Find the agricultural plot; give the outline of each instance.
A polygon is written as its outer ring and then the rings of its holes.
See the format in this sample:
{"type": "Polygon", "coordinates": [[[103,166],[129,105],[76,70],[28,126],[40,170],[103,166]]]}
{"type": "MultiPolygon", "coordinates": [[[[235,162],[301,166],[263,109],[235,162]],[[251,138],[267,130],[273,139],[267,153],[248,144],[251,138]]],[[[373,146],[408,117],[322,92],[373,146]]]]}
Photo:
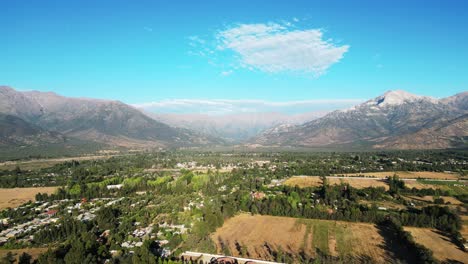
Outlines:
{"type": "Polygon", "coordinates": [[[396,174],[401,178],[412,179],[422,178],[423,179],[456,180],[460,178],[460,176],[458,173],[438,172],[431,172],[419,171],[415,172],[409,171],[397,171],[393,172],[373,172],[359,173],[341,174],[335,176],[357,176],[372,177],[383,178],[390,177],[396,174]]]}
{"type": "Polygon", "coordinates": [[[392,258],[384,247],[384,239],[374,225],[365,223],[355,223],[282,217],[241,214],[226,221],[224,225],[215,232],[211,237],[216,246],[218,253],[228,253],[234,256],[241,256],[269,260],[274,260],[274,252],[282,252],[283,254],[302,255],[316,258],[319,252],[331,256],[352,257],[356,260],[371,260],[377,263],[387,262],[392,258]]]}
{"type": "MultiPolygon", "coordinates": [[[[440,198],[442,198],[444,202],[445,203],[449,202],[450,204],[455,205],[462,205],[463,203],[457,199],[453,197],[449,196],[440,196],[440,198]]],[[[426,202],[433,203],[435,198],[437,198],[438,197],[430,196],[425,196],[421,197],[415,196],[407,196],[410,198],[415,200],[422,201],[426,202]]]]}
{"type": "Polygon", "coordinates": [[[59,158],[43,159],[39,159],[20,161],[8,161],[0,163],[0,170],[10,170],[14,169],[18,166],[23,170],[34,170],[38,169],[51,167],[58,164],[69,161],[83,161],[92,160],[107,159],[116,155],[92,155],[88,156],[81,156],[73,157],[59,158]]]}
{"type": "Polygon", "coordinates": [[[460,194],[464,194],[468,193],[468,186],[466,182],[464,181],[445,181],[425,180],[409,180],[405,181],[405,186],[409,188],[423,189],[428,188],[434,189],[438,189],[451,192],[453,195],[460,194]]]}
{"type": "MultiPolygon", "coordinates": [[[[341,178],[335,177],[327,177],[328,183],[334,185],[338,185],[342,183],[348,183],[352,186],[356,188],[377,187],[384,187],[387,191],[389,188],[388,184],[382,179],[362,178],[354,178],[348,177],[350,178],[340,177],[341,178]]],[[[292,186],[298,186],[302,188],[307,187],[316,187],[322,185],[322,180],[317,176],[294,176],[284,182],[285,185],[292,186]]]]}
{"type": "Polygon", "coordinates": [[[468,259],[468,253],[463,251],[457,247],[454,243],[452,243],[451,239],[442,234],[438,231],[433,229],[425,228],[405,227],[405,230],[409,231],[412,235],[417,243],[421,244],[433,251],[434,257],[441,261],[446,262],[452,262],[455,260],[465,264],[468,259]]]}
{"type": "Polygon", "coordinates": [[[29,201],[29,200],[34,201],[36,193],[45,193],[50,194],[54,193],[57,189],[57,187],[33,187],[29,188],[0,188],[0,210],[2,210],[9,207],[12,208],[16,207],[29,201]]]}

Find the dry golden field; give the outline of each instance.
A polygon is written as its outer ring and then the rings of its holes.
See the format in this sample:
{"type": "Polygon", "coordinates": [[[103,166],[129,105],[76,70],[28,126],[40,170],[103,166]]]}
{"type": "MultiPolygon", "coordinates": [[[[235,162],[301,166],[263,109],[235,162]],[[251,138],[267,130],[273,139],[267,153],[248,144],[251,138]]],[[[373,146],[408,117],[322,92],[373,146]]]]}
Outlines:
{"type": "MultiPolygon", "coordinates": [[[[462,205],[463,203],[457,199],[453,197],[449,196],[440,196],[444,201],[444,203],[449,202],[453,205],[462,205]]],[[[430,202],[432,203],[434,200],[434,196],[425,196],[421,197],[417,196],[407,196],[412,199],[421,201],[430,202]]]]}
{"type": "MultiPolygon", "coordinates": [[[[340,184],[341,182],[348,183],[352,186],[356,188],[377,187],[384,187],[387,191],[389,188],[388,184],[381,179],[376,179],[368,178],[370,179],[358,178],[333,178],[327,177],[329,184],[336,185],[340,184]]],[[[298,186],[302,188],[307,187],[313,187],[320,186],[322,181],[318,176],[294,176],[285,181],[284,184],[290,186],[298,186]]]]}
{"type": "Polygon", "coordinates": [[[462,230],[460,231],[462,235],[465,239],[468,239],[468,215],[462,215],[461,218],[463,224],[462,226],[462,230]]]}
{"type": "Polygon", "coordinates": [[[46,193],[50,194],[55,192],[57,189],[57,187],[31,187],[29,188],[0,188],[0,210],[2,210],[9,207],[12,208],[16,207],[29,201],[29,200],[34,201],[35,199],[35,195],[40,192],[41,193],[46,193]]]}
{"type": "Polygon", "coordinates": [[[421,244],[433,251],[434,257],[441,261],[445,261],[454,260],[458,261],[462,263],[467,263],[468,259],[468,253],[461,250],[447,237],[441,234],[436,230],[427,228],[405,227],[405,230],[409,231],[412,235],[417,243],[421,244]]]}
{"type": "Polygon", "coordinates": [[[397,171],[393,172],[373,172],[359,173],[345,174],[335,175],[338,176],[342,176],[340,175],[349,176],[363,176],[367,177],[374,176],[378,178],[392,177],[395,173],[396,174],[401,178],[415,179],[420,178],[435,179],[439,179],[456,180],[460,178],[460,175],[457,173],[434,172],[426,172],[420,171],[416,172],[400,171],[397,171]]]}
{"type": "Polygon", "coordinates": [[[352,256],[357,260],[370,258],[376,263],[388,262],[392,258],[384,247],[384,239],[374,225],[365,223],[354,223],[322,220],[300,219],[285,217],[281,217],[241,214],[226,221],[224,225],[215,232],[211,237],[216,246],[218,253],[226,253],[226,246],[230,255],[269,260],[273,260],[272,252],[282,251],[289,254],[298,255],[302,252],[309,257],[316,257],[318,250],[332,256],[352,256]]]}
{"type": "Polygon", "coordinates": [[[19,166],[23,170],[32,170],[44,168],[51,167],[57,164],[62,163],[73,160],[80,161],[92,160],[103,159],[107,159],[116,155],[92,155],[90,156],[85,156],[71,157],[61,158],[43,159],[39,159],[19,161],[8,161],[0,163],[0,170],[11,170],[19,166]]]}

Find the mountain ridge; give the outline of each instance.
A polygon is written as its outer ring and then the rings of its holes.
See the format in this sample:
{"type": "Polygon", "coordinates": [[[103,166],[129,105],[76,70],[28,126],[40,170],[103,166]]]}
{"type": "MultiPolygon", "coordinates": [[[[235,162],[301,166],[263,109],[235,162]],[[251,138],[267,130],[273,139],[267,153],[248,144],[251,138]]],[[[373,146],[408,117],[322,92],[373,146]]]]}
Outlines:
{"type": "MultiPolygon", "coordinates": [[[[402,149],[407,148],[404,144],[398,145],[398,137],[415,133],[438,125],[441,121],[454,119],[461,116],[465,119],[467,93],[461,93],[447,98],[439,99],[423,96],[414,95],[407,92],[397,90],[388,92],[348,109],[334,111],[321,118],[292,127],[270,129],[247,143],[252,144],[282,146],[287,145],[307,147],[321,147],[348,144],[355,142],[367,142],[375,148],[393,148],[402,149]],[[389,138],[393,140],[392,144],[379,144],[379,142],[389,142],[389,138]]],[[[458,138],[457,143],[449,143],[447,138],[444,143],[424,145],[425,147],[444,146],[448,148],[463,145],[465,135],[468,136],[468,129],[463,126],[452,137],[458,138]]]]}
{"type": "Polygon", "coordinates": [[[10,87],[1,86],[0,91],[0,102],[3,106],[0,111],[2,113],[16,116],[30,123],[47,130],[56,131],[66,136],[124,147],[159,147],[190,146],[221,143],[223,141],[196,133],[186,129],[174,128],[166,124],[156,121],[145,115],[135,108],[118,101],[81,98],[69,98],[50,92],[41,92],[35,91],[19,92],[10,87]]]}
{"type": "Polygon", "coordinates": [[[415,95],[402,90],[388,91],[381,95],[347,109],[324,113],[308,113],[294,116],[278,113],[246,113],[222,116],[165,114],[148,113],[119,101],[88,98],[70,98],[51,92],[28,91],[20,92],[6,86],[0,86],[0,119],[2,144],[29,144],[65,141],[69,138],[101,143],[113,146],[131,148],[187,147],[234,144],[266,146],[314,147],[337,147],[359,145],[377,149],[410,149],[466,147],[468,136],[468,92],[463,92],[449,97],[438,99],[426,96],[415,95]]]}

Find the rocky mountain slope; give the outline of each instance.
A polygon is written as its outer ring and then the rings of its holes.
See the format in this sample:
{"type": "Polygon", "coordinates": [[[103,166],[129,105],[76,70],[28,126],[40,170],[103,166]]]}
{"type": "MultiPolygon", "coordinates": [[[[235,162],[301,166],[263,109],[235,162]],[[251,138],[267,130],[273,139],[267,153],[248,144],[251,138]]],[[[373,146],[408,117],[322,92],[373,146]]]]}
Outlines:
{"type": "Polygon", "coordinates": [[[43,143],[47,143],[51,142],[55,143],[64,142],[65,139],[59,133],[55,133],[47,131],[16,116],[5,114],[0,113],[0,146],[19,145],[37,145],[43,143]]]}
{"type": "Polygon", "coordinates": [[[142,147],[187,146],[214,144],[222,141],[185,129],[178,129],[152,119],[142,113],[138,110],[121,102],[81,98],[69,98],[48,92],[47,93],[34,91],[28,92],[19,92],[9,87],[2,86],[0,90],[0,113],[17,117],[46,131],[55,131],[65,136],[108,144],[116,146],[131,147],[142,147]]]}
{"type": "Polygon", "coordinates": [[[391,91],[347,110],[335,111],[321,118],[296,126],[280,126],[266,131],[250,142],[262,145],[320,147],[345,146],[357,145],[378,148],[407,149],[420,148],[447,148],[464,146],[468,135],[468,130],[466,124],[468,110],[467,101],[468,93],[462,93],[448,98],[440,99],[414,95],[403,91],[391,91]]]}

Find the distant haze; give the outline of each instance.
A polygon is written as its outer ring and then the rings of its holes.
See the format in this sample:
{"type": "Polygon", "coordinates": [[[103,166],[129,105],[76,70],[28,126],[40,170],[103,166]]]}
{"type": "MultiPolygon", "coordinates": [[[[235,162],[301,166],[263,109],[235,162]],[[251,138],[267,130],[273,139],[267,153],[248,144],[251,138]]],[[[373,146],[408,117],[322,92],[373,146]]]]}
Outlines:
{"type": "Polygon", "coordinates": [[[239,142],[255,136],[262,131],[281,124],[300,124],[321,117],[328,112],[323,111],[319,111],[300,114],[291,115],[275,112],[265,112],[261,113],[257,112],[218,115],[198,114],[176,114],[172,113],[166,114],[146,113],[154,119],[172,126],[190,129],[212,136],[225,138],[229,141],[234,142],[239,142]]]}
{"type": "Polygon", "coordinates": [[[172,99],[135,104],[132,105],[148,112],[159,113],[188,114],[217,115],[233,114],[252,113],[279,113],[292,115],[314,112],[326,112],[350,107],[366,100],[363,99],[311,99],[287,101],[273,101],[254,99],[243,99],[239,100],[225,99],[172,99]]]}

